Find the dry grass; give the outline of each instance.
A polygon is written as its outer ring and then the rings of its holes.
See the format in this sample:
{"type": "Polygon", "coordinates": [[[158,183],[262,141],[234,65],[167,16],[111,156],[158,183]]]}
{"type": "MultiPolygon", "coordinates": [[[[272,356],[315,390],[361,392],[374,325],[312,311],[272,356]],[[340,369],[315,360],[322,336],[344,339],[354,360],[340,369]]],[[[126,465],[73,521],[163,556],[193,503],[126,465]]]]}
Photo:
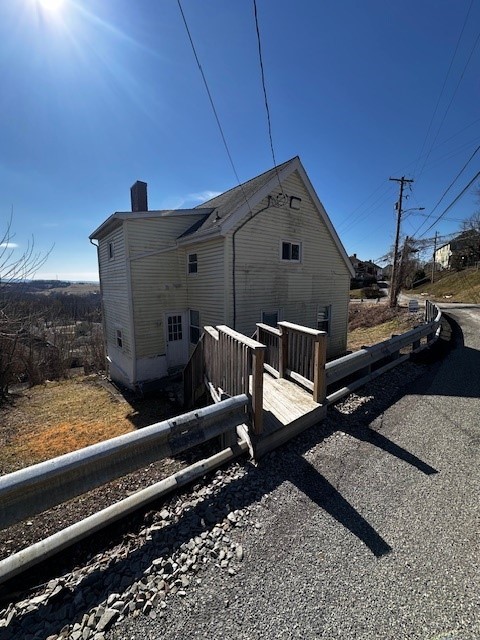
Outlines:
{"type": "Polygon", "coordinates": [[[426,283],[415,290],[416,294],[421,293],[425,298],[436,301],[440,301],[472,303],[478,304],[480,301],[480,271],[475,268],[470,268],[462,271],[449,273],[445,272],[436,275],[437,280],[434,284],[426,283]]]}
{"type": "Polygon", "coordinates": [[[166,418],[166,411],[157,400],[157,412],[148,404],[144,417],[139,415],[138,407],[117,398],[99,384],[94,377],[82,377],[66,381],[50,383],[29,389],[16,397],[13,405],[4,407],[0,413],[0,473],[6,473],[129,432],[140,426],[166,418]]]}
{"type": "Polygon", "coordinates": [[[349,329],[347,346],[350,351],[355,351],[364,346],[372,345],[390,338],[392,334],[400,334],[406,332],[414,326],[419,323],[419,317],[404,310],[390,309],[386,304],[379,305],[375,304],[367,305],[356,304],[350,305],[349,316],[349,329]]]}

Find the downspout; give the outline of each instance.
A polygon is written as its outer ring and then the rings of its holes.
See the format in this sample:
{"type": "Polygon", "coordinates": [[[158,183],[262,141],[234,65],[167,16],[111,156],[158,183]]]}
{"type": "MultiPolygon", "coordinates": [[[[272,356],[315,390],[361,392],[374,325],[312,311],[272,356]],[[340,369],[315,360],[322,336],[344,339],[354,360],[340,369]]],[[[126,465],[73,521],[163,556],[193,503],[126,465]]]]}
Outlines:
{"type": "Polygon", "coordinates": [[[102,281],[100,271],[100,263],[99,244],[95,244],[91,238],[89,238],[90,243],[96,248],[97,254],[97,260],[99,271],[99,278],[100,294],[101,304],[102,326],[104,341],[105,365],[105,371],[108,378],[110,377],[109,370],[109,364],[107,346],[107,339],[106,326],[104,306],[104,302],[102,285],[102,281]]]}
{"type": "MultiPolygon", "coordinates": [[[[232,285],[233,289],[232,293],[233,303],[233,329],[236,330],[236,263],[236,257],[235,236],[237,232],[241,230],[244,226],[256,216],[267,209],[270,208],[270,204],[267,204],[266,206],[256,212],[255,214],[251,213],[250,217],[245,220],[232,234],[232,285]]],[[[270,203],[270,196],[268,196],[268,203],[270,203]]]]}

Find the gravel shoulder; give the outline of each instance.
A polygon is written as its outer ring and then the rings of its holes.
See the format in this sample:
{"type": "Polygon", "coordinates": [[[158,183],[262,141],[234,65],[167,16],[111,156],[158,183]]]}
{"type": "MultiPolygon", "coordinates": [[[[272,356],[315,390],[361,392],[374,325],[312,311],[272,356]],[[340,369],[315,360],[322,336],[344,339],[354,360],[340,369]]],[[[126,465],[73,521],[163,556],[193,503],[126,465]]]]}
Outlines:
{"type": "Polygon", "coordinates": [[[128,640],[155,638],[419,638],[427,640],[479,638],[480,583],[477,575],[479,512],[478,446],[480,439],[475,416],[480,408],[478,368],[479,328],[477,316],[473,312],[464,329],[465,342],[438,364],[403,364],[329,410],[326,421],[263,459],[258,467],[240,461],[146,514],[136,531],[125,533],[117,544],[102,550],[80,566],[52,579],[26,597],[17,594],[0,615],[8,625],[0,626],[0,638],[54,638],[128,640]]]}

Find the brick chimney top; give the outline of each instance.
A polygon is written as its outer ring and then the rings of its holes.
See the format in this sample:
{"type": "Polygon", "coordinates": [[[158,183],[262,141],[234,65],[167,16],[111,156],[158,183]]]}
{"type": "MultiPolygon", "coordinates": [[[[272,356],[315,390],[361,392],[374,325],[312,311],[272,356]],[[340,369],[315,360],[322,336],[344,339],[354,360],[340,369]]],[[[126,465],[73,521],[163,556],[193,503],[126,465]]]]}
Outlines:
{"type": "Polygon", "coordinates": [[[147,192],[147,183],[140,181],[136,181],[134,185],[130,188],[131,194],[131,208],[132,212],[137,212],[148,211],[147,192]]]}

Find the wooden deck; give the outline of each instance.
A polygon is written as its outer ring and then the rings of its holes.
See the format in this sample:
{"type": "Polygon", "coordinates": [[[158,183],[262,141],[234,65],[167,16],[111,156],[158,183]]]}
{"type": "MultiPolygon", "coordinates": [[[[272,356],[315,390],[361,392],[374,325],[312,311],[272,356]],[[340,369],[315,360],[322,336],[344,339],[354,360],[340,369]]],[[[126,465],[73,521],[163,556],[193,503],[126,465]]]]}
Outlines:
{"type": "Polygon", "coordinates": [[[319,404],[313,401],[311,392],[305,390],[297,383],[284,378],[276,378],[265,372],[263,378],[264,382],[263,395],[263,433],[254,439],[253,444],[255,457],[259,457],[269,451],[279,446],[304,430],[320,422],[326,414],[326,405],[319,404]]]}

